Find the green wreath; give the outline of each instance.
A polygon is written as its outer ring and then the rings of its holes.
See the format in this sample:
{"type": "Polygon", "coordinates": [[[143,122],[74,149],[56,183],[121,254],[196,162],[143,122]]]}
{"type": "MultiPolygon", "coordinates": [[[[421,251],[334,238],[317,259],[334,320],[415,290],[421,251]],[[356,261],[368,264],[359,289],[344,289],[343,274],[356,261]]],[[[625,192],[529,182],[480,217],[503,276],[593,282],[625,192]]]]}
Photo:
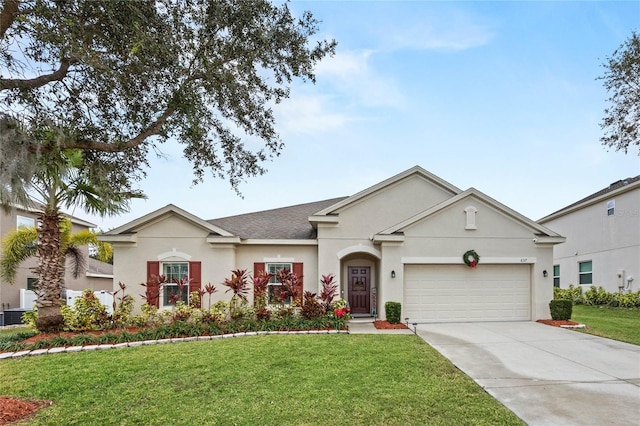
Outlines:
{"type": "Polygon", "coordinates": [[[469,250],[463,254],[463,260],[466,265],[471,268],[475,268],[479,262],[480,261],[480,257],[475,250],[469,250]]]}

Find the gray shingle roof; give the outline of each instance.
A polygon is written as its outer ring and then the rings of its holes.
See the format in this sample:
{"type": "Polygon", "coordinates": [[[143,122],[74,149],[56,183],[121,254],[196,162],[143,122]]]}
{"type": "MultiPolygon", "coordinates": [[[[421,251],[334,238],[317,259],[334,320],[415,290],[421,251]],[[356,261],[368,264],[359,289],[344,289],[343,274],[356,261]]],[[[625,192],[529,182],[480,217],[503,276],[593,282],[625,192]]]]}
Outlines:
{"type": "Polygon", "coordinates": [[[87,268],[90,273],[109,275],[113,275],[113,265],[108,263],[103,262],[89,257],[88,261],[87,268]]]}
{"type": "Polygon", "coordinates": [[[630,184],[640,181],[640,175],[623,179],[622,179],[612,183],[607,187],[600,190],[555,212],[549,215],[550,216],[555,214],[572,208],[586,202],[604,195],[608,193],[612,192],[630,184]]]}
{"type": "Polygon", "coordinates": [[[252,213],[209,220],[207,222],[232,233],[243,239],[316,239],[316,231],[308,221],[310,216],[348,197],[337,198],[252,213]]]}

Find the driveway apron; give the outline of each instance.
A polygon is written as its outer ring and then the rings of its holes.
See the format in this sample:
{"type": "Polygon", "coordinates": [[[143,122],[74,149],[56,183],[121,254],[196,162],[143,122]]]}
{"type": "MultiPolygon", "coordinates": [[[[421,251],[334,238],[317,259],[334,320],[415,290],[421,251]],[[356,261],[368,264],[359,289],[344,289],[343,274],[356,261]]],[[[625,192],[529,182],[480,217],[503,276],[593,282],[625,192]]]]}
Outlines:
{"type": "Polygon", "coordinates": [[[533,322],[490,322],[473,323],[417,324],[416,333],[529,425],[640,425],[640,346],[628,344],[533,322]]]}

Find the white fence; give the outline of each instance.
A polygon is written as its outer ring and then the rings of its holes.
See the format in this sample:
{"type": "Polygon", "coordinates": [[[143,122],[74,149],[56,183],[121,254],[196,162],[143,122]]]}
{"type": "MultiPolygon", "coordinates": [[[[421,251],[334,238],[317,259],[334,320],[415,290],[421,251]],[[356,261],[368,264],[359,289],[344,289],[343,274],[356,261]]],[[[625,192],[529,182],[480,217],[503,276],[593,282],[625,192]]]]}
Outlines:
{"type": "MultiPolygon", "coordinates": [[[[21,309],[31,310],[34,308],[37,296],[32,290],[20,289],[20,305],[21,309]]],[[[101,291],[95,291],[94,294],[105,307],[106,310],[110,315],[113,311],[113,301],[114,299],[112,294],[103,290],[101,291]]],[[[74,306],[76,298],[82,295],[83,291],[66,290],[66,304],[71,307],[74,306]]]]}

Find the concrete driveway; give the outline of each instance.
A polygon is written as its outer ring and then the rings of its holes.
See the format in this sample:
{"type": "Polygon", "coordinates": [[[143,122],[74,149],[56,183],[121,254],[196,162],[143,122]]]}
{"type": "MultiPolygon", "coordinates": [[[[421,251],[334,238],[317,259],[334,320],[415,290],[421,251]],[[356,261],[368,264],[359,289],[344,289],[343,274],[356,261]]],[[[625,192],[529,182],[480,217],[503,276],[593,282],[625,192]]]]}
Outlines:
{"type": "Polygon", "coordinates": [[[417,334],[527,423],[533,425],[640,425],[640,346],[628,344],[533,322],[494,322],[480,323],[417,324],[417,334]]]}

